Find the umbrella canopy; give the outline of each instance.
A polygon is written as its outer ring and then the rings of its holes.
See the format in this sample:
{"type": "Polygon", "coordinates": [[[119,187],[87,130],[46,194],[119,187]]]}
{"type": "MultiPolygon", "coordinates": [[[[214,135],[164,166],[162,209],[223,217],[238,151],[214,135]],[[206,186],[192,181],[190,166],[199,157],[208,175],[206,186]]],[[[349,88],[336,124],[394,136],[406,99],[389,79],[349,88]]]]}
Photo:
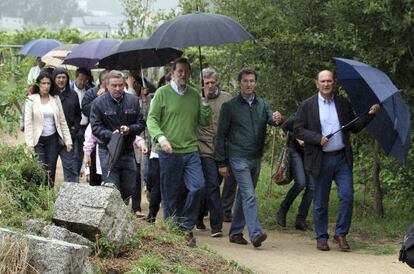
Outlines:
{"type": "Polygon", "coordinates": [[[21,55],[30,56],[40,57],[42,56],[51,50],[64,44],[59,41],[54,39],[34,39],[27,43],[21,48],[19,52],[21,55]]]}
{"type": "MultiPolygon", "coordinates": [[[[41,59],[46,65],[47,66],[54,67],[58,67],[62,66],[62,64],[66,56],[71,53],[74,48],[78,46],[78,44],[66,44],[64,45],[63,45],[53,49],[44,55],[43,55],[41,59]]],[[[70,69],[76,68],[76,67],[68,65],[63,65],[65,68],[70,69]]]]}
{"type": "Polygon", "coordinates": [[[136,39],[134,40],[126,40],[114,46],[99,62],[98,67],[110,69],[118,69],[135,70],[143,68],[162,66],[176,59],[184,53],[179,50],[171,48],[165,48],[159,49],[149,48],[145,46],[147,39],[136,39]]]}
{"type": "Polygon", "coordinates": [[[373,104],[381,103],[381,109],[374,119],[368,126],[369,131],[383,148],[387,154],[396,158],[402,163],[405,162],[410,146],[410,136],[411,128],[410,113],[408,107],[405,103],[398,88],[392,82],[386,74],[379,70],[366,64],[357,61],[341,58],[334,58],[337,67],[338,75],[338,80],[345,89],[357,114],[360,115],[367,112],[373,104]]]}
{"type": "Polygon", "coordinates": [[[67,64],[72,65],[79,67],[84,67],[89,69],[93,69],[101,58],[106,55],[109,50],[120,42],[119,40],[109,39],[95,39],[83,43],[76,47],[64,60],[63,64],[67,64]]]}
{"type": "Polygon", "coordinates": [[[216,14],[211,14],[198,12],[180,16],[167,21],[157,28],[148,40],[147,47],[162,48],[172,47],[179,48],[183,48],[191,46],[213,46],[230,43],[239,43],[248,40],[254,40],[254,37],[237,21],[227,16],[216,14]]]}

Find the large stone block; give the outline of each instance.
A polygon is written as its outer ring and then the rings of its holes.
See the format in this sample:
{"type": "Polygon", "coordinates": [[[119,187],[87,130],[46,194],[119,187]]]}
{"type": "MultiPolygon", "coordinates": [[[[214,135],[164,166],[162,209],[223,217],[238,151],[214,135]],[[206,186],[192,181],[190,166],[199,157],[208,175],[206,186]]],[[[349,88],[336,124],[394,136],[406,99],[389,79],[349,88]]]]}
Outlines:
{"type": "Polygon", "coordinates": [[[75,244],[87,246],[91,248],[93,251],[95,248],[95,244],[91,241],[87,239],[76,233],[70,231],[65,228],[52,225],[48,225],[43,228],[41,235],[42,236],[46,238],[50,238],[67,242],[75,244]]]}
{"type": "Polygon", "coordinates": [[[7,229],[0,228],[0,245],[9,237],[19,239],[17,238],[22,237],[28,241],[30,258],[29,262],[39,273],[46,274],[53,274],[60,273],[64,274],[81,273],[91,273],[91,268],[88,257],[91,253],[91,249],[88,247],[80,245],[68,243],[63,241],[51,239],[47,239],[39,236],[18,234],[7,229]]]}
{"type": "Polygon", "coordinates": [[[126,242],[133,232],[133,226],[130,214],[128,208],[123,201],[120,193],[117,189],[99,186],[91,186],[84,184],[63,183],[56,201],[54,210],[53,221],[56,225],[65,227],[71,231],[81,235],[93,241],[96,241],[96,234],[100,234],[120,245],[126,242]]]}

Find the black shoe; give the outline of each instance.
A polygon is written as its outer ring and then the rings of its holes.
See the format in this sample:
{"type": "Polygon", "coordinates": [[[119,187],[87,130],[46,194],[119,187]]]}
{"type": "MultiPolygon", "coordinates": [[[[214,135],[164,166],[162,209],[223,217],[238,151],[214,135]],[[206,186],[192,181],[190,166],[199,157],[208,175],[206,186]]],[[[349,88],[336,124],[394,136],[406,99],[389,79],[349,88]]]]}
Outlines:
{"type": "Polygon", "coordinates": [[[298,230],[306,231],[308,230],[308,226],[305,221],[301,220],[300,221],[296,220],[295,224],[295,228],[298,230]]]}
{"type": "Polygon", "coordinates": [[[211,233],[211,237],[218,238],[218,237],[222,237],[223,235],[223,233],[221,229],[212,229],[211,233]]]}
{"type": "Polygon", "coordinates": [[[199,220],[196,225],[196,229],[199,230],[203,231],[206,230],[206,227],[204,223],[203,224],[203,220],[199,220]]]}
{"type": "Polygon", "coordinates": [[[154,216],[147,215],[149,216],[146,217],[146,221],[149,223],[155,223],[156,219],[154,216]]]}
{"type": "Polygon", "coordinates": [[[230,238],[230,242],[233,243],[239,244],[242,245],[247,245],[248,243],[249,242],[245,239],[244,238],[242,234],[239,234],[235,235],[231,237],[230,238]]]}
{"type": "Polygon", "coordinates": [[[186,241],[187,241],[186,245],[192,248],[195,247],[196,247],[196,239],[193,234],[193,232],[188,232],[188,234],[186,236],[186,241]]]}
{"type": "Polygon", "coordinates": [[[285,212],[280,209],[279,210],[277,213],[277,222],[280,226],[285,228],[286,226],[286,212],[285,212]]]}
{"type": "Polygon", "coordinates": [[[260,247],[263,241],[264,242],[267,238],[267,234],[264,232],[260,232],[262,233],[257,234],[252,241],[253,246],[256,247],[260,247]]]}
{"type": "Polygon", "coordinates": [[[223,222],[231,223],[232,221],[232,216],[224,216],[223,218],[223,222]]]}

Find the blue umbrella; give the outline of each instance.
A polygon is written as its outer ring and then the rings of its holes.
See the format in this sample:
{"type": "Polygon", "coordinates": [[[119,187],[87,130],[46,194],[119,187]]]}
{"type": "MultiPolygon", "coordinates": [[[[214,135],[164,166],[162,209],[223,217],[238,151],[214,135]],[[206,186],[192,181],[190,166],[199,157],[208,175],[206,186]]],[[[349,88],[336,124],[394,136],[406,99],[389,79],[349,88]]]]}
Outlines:
{"type": "Polygon", "coordinates": [[[21,55],[30,56],[41,57],[51,50],[64,44],[59,41],[54,39],[34,39],[25,44],[20,50],[19,52],[21,55]]]}
{"type": "Polygon", "coordinates": [[[401,95],[400,90],[396,87],[385,73],[375,68],[361,62],[342,58],[334,58],[337,68],[339,82],[344,87],[357,114],[362,115],[368,111],[373,104],[381,103],[381,107],[380,111],[368,126],[370,132],[386,152],[386,154],[394,157],[402,163],[405,163],[410,145],[410,135],[411,129],[410,112],[401,95]]]}
{"type": "Polygon", "coordinates": [[[79,67],[84,67],[90,69],[95,68],[100,59],[106,55],[112,47],[113,47],[121,42],[119,40],[109,39],[95,39],[83,43],[76,47],[65,59],[63,64],[67,64],[72,65],[79,67]]]}

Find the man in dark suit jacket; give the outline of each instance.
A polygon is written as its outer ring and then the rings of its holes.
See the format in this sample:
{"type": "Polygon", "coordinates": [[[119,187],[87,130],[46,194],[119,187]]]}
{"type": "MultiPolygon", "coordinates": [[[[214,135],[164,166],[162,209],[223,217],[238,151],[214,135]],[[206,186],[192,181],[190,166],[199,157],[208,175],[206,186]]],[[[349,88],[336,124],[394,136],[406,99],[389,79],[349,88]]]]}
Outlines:
{"type": "Polygon", "coordinates": [[[327,135],[334,132],[355,118],[354,112],[348,100],[333,93],[336,82],[333,72],[327,70],[319,71],[315,81],[319,93],[304,101],[299,107],[294,125],[294,132],[297,138],[305,141],[304,154],[305,171],[309,173],[312,187],[314,187],[314,201],[313,212],[314,224],[317,242],[317,249],[327,252],[330,248],[327,241],[329,237],[327,232],[328,224],[328,209],[329,197],[332,181],[335,180],[338,190],[339,206],[334,239],[338,242],[339,248],[343,251],[349,251],[350,249],[345,237],[348,234],[352,218],[353,198],[352,157],[352,151],[349,137],[351,131],[356,133],[363,129],[373,118],[380,108],[378,104],[372,106],[367,115],[360,118],[351,126],[337,133],[328,139],[327,135]]]}

